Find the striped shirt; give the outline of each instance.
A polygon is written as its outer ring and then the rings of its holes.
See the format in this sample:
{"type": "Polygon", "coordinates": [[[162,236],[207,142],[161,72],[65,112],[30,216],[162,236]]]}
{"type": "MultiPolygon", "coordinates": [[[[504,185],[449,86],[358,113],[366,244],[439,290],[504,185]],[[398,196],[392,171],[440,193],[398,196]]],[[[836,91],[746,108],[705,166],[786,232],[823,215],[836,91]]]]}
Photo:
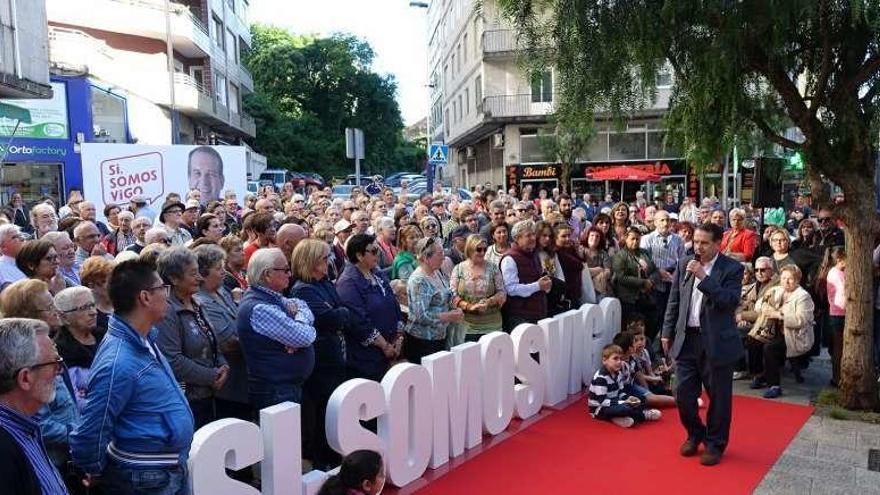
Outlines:
{"type": "MultiPolygon", "coordinates": [[[[44,494],[67,494],[68,492],[58,471],[52,463],[45,447],[39,425],[32,419],[10,408],[4,404],[0,403],[0,425],[14,440],[19,446],[31,465],[44,494]]],[[[10,462],[7,458],[2,462],[10,462]]]]}
{"type": "Polygon", "coordinates": [[[629,396],[622,391],[624,386],[622,373],[618,373],[613,375],[603,366],[596,371],[589,387],[588,400],[588,407],[592,417],[596,417],[603,407],[609,407],[625,401],[629,396]]]}
{"type": "MultiPolygon", "coordinates": [[[[660,235],[656,230],[641,238],[640,247],[650,254],[651,258],[658,270],[664,270],[672,274],[679,262],[685,255],[686,250],[683,241],[679,235],[670,232],[665,236],[660,235]]],[[[654,288],[665,293],[667,289],[667,284],[660,284],[654,288]]]]}
{"type": "Polygon", "coordinates": [[[264,286],[253,286],[252,289],[264,292],[277,299],[278,305],[266,304],[259,304],[255,305],[251,314],[250,322],[253,329],[256,333],[294,349],[308,347],[315,341],[316,331],[313,325],[314,317],[308,306],[304,301],[293,298],[285,298],[279,293],[264,286]],[[290,303],[296,303],[297,310],[295,314],[291,315],[287,308],[290,303]]]}

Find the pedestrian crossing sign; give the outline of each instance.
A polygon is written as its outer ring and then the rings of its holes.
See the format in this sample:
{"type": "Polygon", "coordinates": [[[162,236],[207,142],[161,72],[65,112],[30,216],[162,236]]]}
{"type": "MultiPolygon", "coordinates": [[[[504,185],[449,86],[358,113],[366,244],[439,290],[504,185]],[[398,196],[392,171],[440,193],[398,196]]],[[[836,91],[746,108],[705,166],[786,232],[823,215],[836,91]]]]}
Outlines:
{"type": "Polygon", "coordinates": [[[448,146],[440,143],[431,143],[429,150],[429,162],[433,164],[442,164],[444,165],[448,163],[448,146]]]}

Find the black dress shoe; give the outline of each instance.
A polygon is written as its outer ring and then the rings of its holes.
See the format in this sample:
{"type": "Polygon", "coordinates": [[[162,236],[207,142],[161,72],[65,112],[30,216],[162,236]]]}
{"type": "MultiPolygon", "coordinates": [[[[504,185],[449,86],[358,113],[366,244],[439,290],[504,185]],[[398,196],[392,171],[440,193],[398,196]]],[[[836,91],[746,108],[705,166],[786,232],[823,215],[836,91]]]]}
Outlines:
{"type": "Polygon", "coordinates": [[[705,466],[712,466],[716,465],[720,462],[721,458],[721,453],[710,449],[706,449],[701,455],[700,459],[700,463],[705,466]]]}
{"type": "Polygon", "coordinates": [[[680,449],[680,454],[685,457],[691,457],[697,454],[698,448],[701,442],[688,438],[682,445],[680,449]]]}

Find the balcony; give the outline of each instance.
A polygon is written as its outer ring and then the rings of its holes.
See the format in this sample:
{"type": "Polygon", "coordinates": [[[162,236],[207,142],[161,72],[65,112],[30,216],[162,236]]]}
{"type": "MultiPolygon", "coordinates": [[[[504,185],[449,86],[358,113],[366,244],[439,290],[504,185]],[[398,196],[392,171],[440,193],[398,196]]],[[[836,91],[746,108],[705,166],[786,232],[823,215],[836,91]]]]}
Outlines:
{"type": "MultiPolygon", "coordinates": [[[[60,23],[87,28],[160,40],[165,41],[166,35],[165,0],[81,0],[77,1],[65,0],[46,0],[47,19],[51,23],[60,23]]],[[[172,43],[175,49],[184,56],[194,58],[205,57],[210,53],[211,41],[206,24],[185,5],[172,2],[170,3],[172,43]]]]}
{"type": "Polygon", "coordinates": [[[181,73],[174,73],[175,103],[178,110],[182,113],[196,117],[214,117],[214,109],[212,95],[197,81],[189,75],[181,73]]]}
{"type": "Polygon", "coordinates": [[[238,78],[240,82],[242,87],[248,90],[248,92],[252,92],[254,87],[253,77],[249,71],[242,65],[238,63],[238,78]]]}
{"type": "Polygon", "coordinates": [[[517,38],[516,32],[511,29],[496,29],[494,30],[487,30],[482,33],[482,49],[485,57],[489,58],[493,57],[500,57],[513,55],[523,48],[517,38]]]}
{"type": "Polygon", "coordinates": [[[532,94],[521,94],[517,95],[504,95],[488,96],[483,99],[481,109],[486,119],[508,118],[529,120],[542,119],[548,115],[553,113],[553,105],[552,101],[546,102],[534,102],[532,94]]]}
{"type": "Polygon", "coordinates": [[[246,113],[241,113],[241,130],[249,136],[256,136],[256,127],[254,119],[246,113]]]}

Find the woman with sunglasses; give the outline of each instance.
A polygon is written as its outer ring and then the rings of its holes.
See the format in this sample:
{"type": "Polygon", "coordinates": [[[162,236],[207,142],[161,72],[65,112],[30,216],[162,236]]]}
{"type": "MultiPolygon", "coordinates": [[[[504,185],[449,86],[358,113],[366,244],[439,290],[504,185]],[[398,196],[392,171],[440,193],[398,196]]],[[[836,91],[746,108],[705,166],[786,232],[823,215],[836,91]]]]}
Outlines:
{"type": "MultiPolygon", "coordinates": [[[[39,425],[43,442],[50,458],[64,479],[70,492],[74,494],[83,493],[82,485],[69,467],[70,456],[69,433],[77,427],[79,422],[79,410],[75,399],[76,393],[66,373],[63,356],[59,356],[58,361],[40,363],[30,368],[34,370],[40,368],[42,373],[50,373],[49,368],[57,375],[54,380],[54,399],[42,407],[33,418],[39,425]]],[[[9,285],[0,295],[0,311],[4,318],[26,318],[40,320],[48,324],[52,333],[56,332],[62,327],[63,323],[48,286],[44,281],[35,279],[24,279],[9,285]]]]}
{"type": "MultiPolygon", "coordinates": [[[[485,334],[502,330],[502,319],[500,309],[506,300],[506,293],[498,264],[486,261],[488,248],[485,240],[480,235],[469,235],[466,241],[464,251],[466,260],[454,267],[450,280],[453,306],[464,311],[464,326],[465,332],[464,341],[476,341],[485,334]]],[[[462,342],[447,342],[451,347],[462,342]]],[[[499,225],[495,228],[507,230],[505,225],[499,225]]]]}
{"type": "Polygon", "coordinates": [[[59,257],[53,243],[48,240],[42,239],[25,242],[16,257],[16,265],[27,277],[45,282],[54,294],[69,286],[59,271],[59,257]]]}
{"type": "Polygon", "coordinates": [[[196,429],[216,419],[215,393],[223,387],[228,377],[229,367],[221,351],[216,334],[203,309],[193,297],[199,291],[202,280],[195,253],[183,247],[170,247],[160,254],[157,260],[157,270],[163,281],[171,287],[164,319],[155,326],[158,331],[157,345],[168,360],[176,378],[182,385],[193,414],[196,429]]]}
{"type": "Polygon", "coordinates": [[[328,446],[325,435],[324,420],[326,413],[326,405],[332,393],[346,378],[346,335],[352,332],[354,321],[348,308],[344,305],[328,275],[330,248],[328,244],[316,239],[304,239],[297,244],[291,256],[291,268],[296,282],[292,290],[292,296],[306,303],[313,314],[316,337],[314,342],[315,366],[304,386],[305,403],[313,405],[315,416],[308,415],[306,419],[314,423],[303,429],[306,434],[306,456],[318,467],[331,467],[338,464],[339,456],[328,446]],[[313,436],[308,438],[309,430],[313,436]]]}

